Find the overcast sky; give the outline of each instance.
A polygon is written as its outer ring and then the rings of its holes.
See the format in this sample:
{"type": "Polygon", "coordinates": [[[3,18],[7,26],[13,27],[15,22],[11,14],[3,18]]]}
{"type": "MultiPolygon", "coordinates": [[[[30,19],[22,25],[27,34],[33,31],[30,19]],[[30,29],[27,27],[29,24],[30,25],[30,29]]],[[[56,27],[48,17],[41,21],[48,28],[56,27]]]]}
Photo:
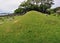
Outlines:
{"type": "MultiPolygon", "coordinates": [[[[17,7],[18,9],[19,4],[25,0],[0,0],[0,13],[3,12],[13,12],[17,7]]],[[[53,5],[53,8],[60,6],[60,0],[56,0],[54,1],[55,5],[53,5]]]]}

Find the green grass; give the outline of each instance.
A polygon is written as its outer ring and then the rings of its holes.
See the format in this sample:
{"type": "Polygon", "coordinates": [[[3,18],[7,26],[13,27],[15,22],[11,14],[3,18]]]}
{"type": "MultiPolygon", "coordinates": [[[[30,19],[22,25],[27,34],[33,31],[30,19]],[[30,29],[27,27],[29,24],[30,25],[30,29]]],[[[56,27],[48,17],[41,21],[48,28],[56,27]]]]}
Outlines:
{"type": "MultiPolygon", "coordinates": [[[[60,21],[59,17],[48,15],[50,16],[47,16],[41,13],[35,11],[31,11],[22,16],[15,16],[13,20],[11,20],[11,21],[6,19],[5,17],[5,21],[4,19],[3,24],[0,25],[0,43],[60,43],[60,21]]],[[[1,22],[1,21],[0,20],[0,22],[1,22]]]]}

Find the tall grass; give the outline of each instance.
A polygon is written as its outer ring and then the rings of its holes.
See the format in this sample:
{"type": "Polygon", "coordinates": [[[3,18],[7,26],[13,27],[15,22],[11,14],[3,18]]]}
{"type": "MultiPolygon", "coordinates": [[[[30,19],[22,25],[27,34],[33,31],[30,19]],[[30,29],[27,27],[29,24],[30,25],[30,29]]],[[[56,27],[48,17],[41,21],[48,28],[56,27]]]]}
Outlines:
{"type": "Polygon", "coordinates": [[[3,21],[5,22],[1,25],[0,26],[0,43],[60,43],[60,19],[58,17],[52,16],[47,16],[41,13],[34,11],[30,11],[32,12],[29,12],[22,16],[15,16],[15,18],[11,21],[6,20],[8,21],[3,21]]]}

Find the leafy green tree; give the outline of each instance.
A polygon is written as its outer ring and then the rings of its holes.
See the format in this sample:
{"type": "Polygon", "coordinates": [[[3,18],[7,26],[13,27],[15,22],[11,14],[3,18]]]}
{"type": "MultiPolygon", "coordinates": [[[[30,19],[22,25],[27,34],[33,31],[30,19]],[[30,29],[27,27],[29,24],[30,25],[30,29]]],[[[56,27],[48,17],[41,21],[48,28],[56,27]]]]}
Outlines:
{"type": "Polygon", "coordinates": [[[34,5],[34,4],[37,5],[38,5],[39,11],[43,12],[44,13],[48,12],[47,11],[47,9],[51,8],[51,7],[54,3],[53,4],[53,0],[27,0],[27,2],[28,2],[34,5]]]}
{"type": "Polygon", "coordinates": [[[48,8],[49,10],[54,3],[53,4],[53,0],[41,0],[41,6],[40,4],[41,10],[41,12],[46,13],[47,11],[48,8]]]}
{"type": "Polygon", "coordinates": [[[23,12],[25,13],[29,11],[34,10],[39,11],[43,13],[47,13],[49,11],[46,9],[50,9],[53,4],[53,0],[29,0],[25,1],[19,5],[18,9],[17,9],[14,11],[18,13],[20,10],[20,13],[23,12]]]}
{"type": "Polygon", "coordinates": [[[24,13],[24,9],[23,8],[19,8],[14,11],[16,13],[23,14],[24,13]]]}

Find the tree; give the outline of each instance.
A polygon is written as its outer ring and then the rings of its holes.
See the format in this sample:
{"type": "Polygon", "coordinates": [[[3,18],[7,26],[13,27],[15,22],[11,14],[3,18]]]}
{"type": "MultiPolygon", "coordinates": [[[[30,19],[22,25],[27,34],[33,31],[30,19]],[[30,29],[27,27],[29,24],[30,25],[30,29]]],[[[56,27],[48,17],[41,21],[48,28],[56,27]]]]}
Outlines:
{"type": "Polygon", "coordinates": [[[54,3],[53,4],[53,0],[27,0],[27,2],[32,4],[35,5],[33,4],[38,5],[39,8],[41,12],[45,13],[47,10],[47,9],[51,8],[51,7],[54,3]]]}
{"type": "Polygon", "coordinates": [[[53,4],[53,0],[41,0],[41,6],[40,4],[41,12],[45,13],[47,10],[48,8],[49,10],[54,3],[53,4]]]}
{"type": "Polygon", "coordinates": [[[21,12],[21,11],[20,11],[22,9],[22,10],[25,10],[23,11],[24,13],[28,12],[28,11],[31,11],[31,10],[36,10],[36,11],[39,11],[43,13],[47,13],[49,8],[50,9],[53,4],[53,0],[27,0],[27,1],[25,1],[19,5],[19,6],[17,10],[21,12]],[[18,10],[19,8],[20,10],[18,10]],[[25,11],[25,12],[24,12],[25,11]]]}
{"type": "Polygon", "coordinates": [[[24,14],[25,13],[25,9],[23,8],[19,8],[14,11],[15,13],[24,14]]]}

